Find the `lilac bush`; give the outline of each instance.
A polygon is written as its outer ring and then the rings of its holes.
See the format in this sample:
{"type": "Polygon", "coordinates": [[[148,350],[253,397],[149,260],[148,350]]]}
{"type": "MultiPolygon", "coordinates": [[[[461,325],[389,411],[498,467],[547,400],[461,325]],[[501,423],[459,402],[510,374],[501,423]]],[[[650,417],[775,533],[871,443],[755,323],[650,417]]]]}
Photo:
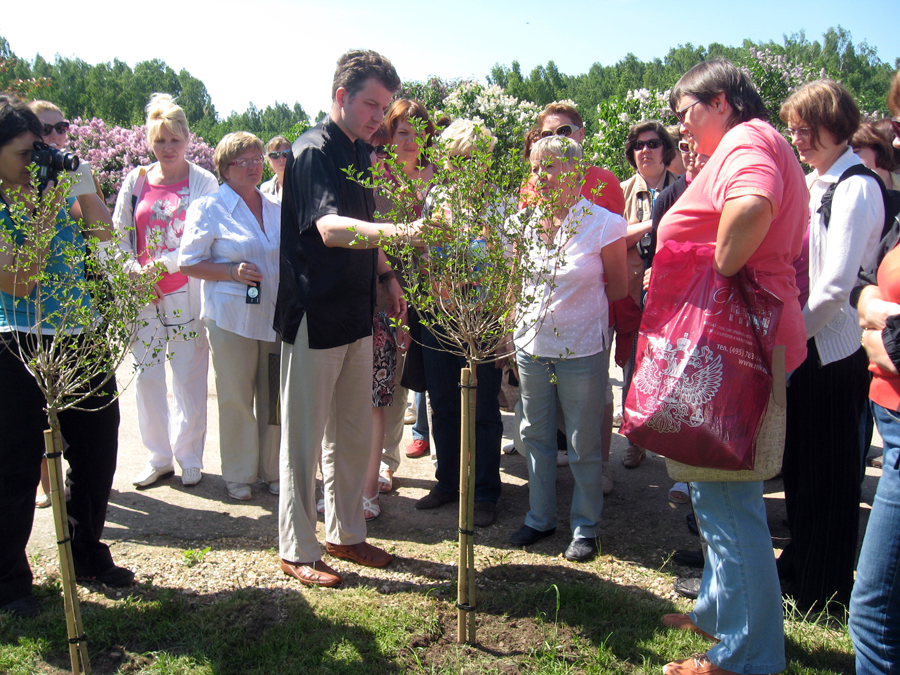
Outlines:
{"type": "MultiPolygon", "coordinates": [[[[127,128],[106,124],[104,120],[97,118],[86,120],[74,118],[69,130],[69,149],[88,161],[99,181],[108,204],[113,205],[124,178],[135,167],[149,165],[155,161],[143,125],[127,128]]],[[[213,149],[202,139],[191,132],[186,153],[187,160],[214,172],[213,149]]]]}
{"type": "Polygon", "coordinates": [[[824,68],[818,69],[808,65],[794,63],[782,55],[773,53],[769,48],[758,50],[751,46],[749,49],[750,59],[744,69],[751,77],[769,113],[771,123],[778,128],[783,128],[779,115],[781,104],[794,90],[806,83],[827,76],[824,68]]]}

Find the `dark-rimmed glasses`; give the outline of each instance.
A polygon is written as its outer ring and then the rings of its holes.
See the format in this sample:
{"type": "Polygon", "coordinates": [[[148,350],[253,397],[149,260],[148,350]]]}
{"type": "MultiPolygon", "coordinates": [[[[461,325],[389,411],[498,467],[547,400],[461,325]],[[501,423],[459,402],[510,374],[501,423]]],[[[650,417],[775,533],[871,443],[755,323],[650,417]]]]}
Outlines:
{"type": "Polygon", "coordinates": [[[562,124],[554,130],[546,129],[541,132],[541,138],[547,138],[555,135],[560,136],[569,137],[582,127],[572,124],[562,124]]]}
{"type": "Polygon", "coordinates": [[[633,143],[633,151],[638,152],[642,150],[646,147],[652,150],[662,147],[663,143],[660,139],[649,139],[651,140],[642,141],[638,140],[633,143]]]}
{"type": "Polygon", "coordinates": [[[70,122],[65,120],[54,124],[43,124],[42,129],[42,136],[48,136],[55,131],[58,134],[66,133],[70,127],[70,122]]]}
{"type": "Polygon", "coordinates": [[[690,108],[701,102],[698,99],[690,103],[680,109],[674,111],[676,118],[680,124],[684,124],[685,120],[685,114],[690,108]]]}

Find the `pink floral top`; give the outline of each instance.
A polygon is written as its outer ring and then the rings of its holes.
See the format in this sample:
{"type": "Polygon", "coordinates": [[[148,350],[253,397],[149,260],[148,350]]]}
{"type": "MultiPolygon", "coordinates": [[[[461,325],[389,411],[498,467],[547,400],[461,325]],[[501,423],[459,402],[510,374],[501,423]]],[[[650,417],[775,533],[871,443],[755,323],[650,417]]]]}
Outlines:
{"type": "MultiPolygon", "coordinates": [[[[137,257],[142,266],[159,259],[161,253],[178,250],[184,229],[185,216],[189,200],[189,179],[170,185],[155,185],[145,182],[136,207],[135,219],[136,225],[137,257]]],[[[174,273],[164,272],[159,284],[160,289],[164,294],[173,292],[183,287],[187,282],[187,277],[179,272],[174,273]]]]}

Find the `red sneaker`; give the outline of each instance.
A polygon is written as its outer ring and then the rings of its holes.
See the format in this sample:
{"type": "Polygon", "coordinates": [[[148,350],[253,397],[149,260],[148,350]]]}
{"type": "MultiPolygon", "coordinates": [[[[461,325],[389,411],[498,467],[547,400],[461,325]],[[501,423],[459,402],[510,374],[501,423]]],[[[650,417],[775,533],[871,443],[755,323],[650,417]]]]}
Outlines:
{"type": "Polygon", "coordinates": [[[428,440],[420,439],[415,439],[409,444],[405,450],[405,455],[409,458],[417,458],[429,453],[430,445],[428,440]]]}

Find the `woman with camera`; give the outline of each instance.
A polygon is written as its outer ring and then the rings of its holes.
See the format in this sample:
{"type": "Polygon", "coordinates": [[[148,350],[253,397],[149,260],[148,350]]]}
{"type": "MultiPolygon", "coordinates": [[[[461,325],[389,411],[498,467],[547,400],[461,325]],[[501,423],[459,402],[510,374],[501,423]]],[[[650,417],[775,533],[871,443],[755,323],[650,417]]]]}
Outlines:
{"type": "Polygon", "coordinates": [[[277,411],[281,343],[272,327],[279,274],[280,200],[256,188],[263,174],[263,144],[254,134],[238,131],[224,136],[215,149],[216,170],[224,182],[217,193],[194,201],[188,209],[178,262],[183,274],[202,280],[203,308],[201,315],[208,331],[216,380],[222,473],[230,497],[239,500],[251,499],[251,485],[260,479],[266,482],[270,493],[279,494],[279,452],[280,430],[277,411]]]}
{"type": "Polygon", "coordinates": [[[133,274],[147,275],[155,280],[156,300],[140,314],[132,351],[137,372],[135,386],[140,437],[150,453],[147,466],[132,482],[136,487],[146,487],[174,473],[173,457],[182,468],[182,484],[192,486],[200,481],[206,428],[207,382],[209,348],[205,332],[198,319],[200,300],[199,281],[190,281],[180,272],[177,259],[188,205],[203,196],[217,192],[218,183],[213,174],[186,160],[189,131],[185,113],[168,94],[152,95],[147,108],[147,137],[157,161],[149,166],[136,168],[126,176],[117,198],[113,221],[121,237],[119,244],[124,254],[132,260],[133,274]],[[173,375],[174,420],[170,420],[164,362],[169,361],[173,375]]]}
{"type": "MultiPolygon", "coordinates": [[[[94,211],[95,199],[79,197],[78,205],[86,221],[98,225],[83,232],[72,217],[76,199],[69,198],[57,216],[54,237],[47,249],[43,271],[19,258],[34,246],[9,211],[13,202],[34,199],[30,169],[36,142],[41,142],[42,124],[24,102],[7,95],[0,95],[0,227],[3,231],[0,252],[0,408],[0,532],[0,609],[21,617],[35,616],[40,610],[40,603],[32,594],[32,575],[25,550],[34,519],[34,497],[44,450],[43,432],[48,426],[44,398],[32,374],[20,359],[20,352],[27,357],[29,343],[37,339],[50,340],[58,328],[49,318],[36,326],[35,315],[39,305],[45,316],[50,316],[61,300],[44,286],[44,295],[37,299],[35,276],[40,272],[84,276],[83,265],[73,268],[65,253],[85,249],[84,233],[109,240],[110,216],[94,211]]],[[[68,482],[71,495],[68,506],[75,573],[78,578],[97,580],[111,586],[129,586],[134,580],[132,571],[114,565],[108,546],[100,541],[116,464],[119,412],[117,403],[109,398],[116,392],[115,379],[97,376],[91,384],[102,389],[79,406],[86,410],[68,410],[59,414],[61,430],[67,442],[68,482]]]]}

